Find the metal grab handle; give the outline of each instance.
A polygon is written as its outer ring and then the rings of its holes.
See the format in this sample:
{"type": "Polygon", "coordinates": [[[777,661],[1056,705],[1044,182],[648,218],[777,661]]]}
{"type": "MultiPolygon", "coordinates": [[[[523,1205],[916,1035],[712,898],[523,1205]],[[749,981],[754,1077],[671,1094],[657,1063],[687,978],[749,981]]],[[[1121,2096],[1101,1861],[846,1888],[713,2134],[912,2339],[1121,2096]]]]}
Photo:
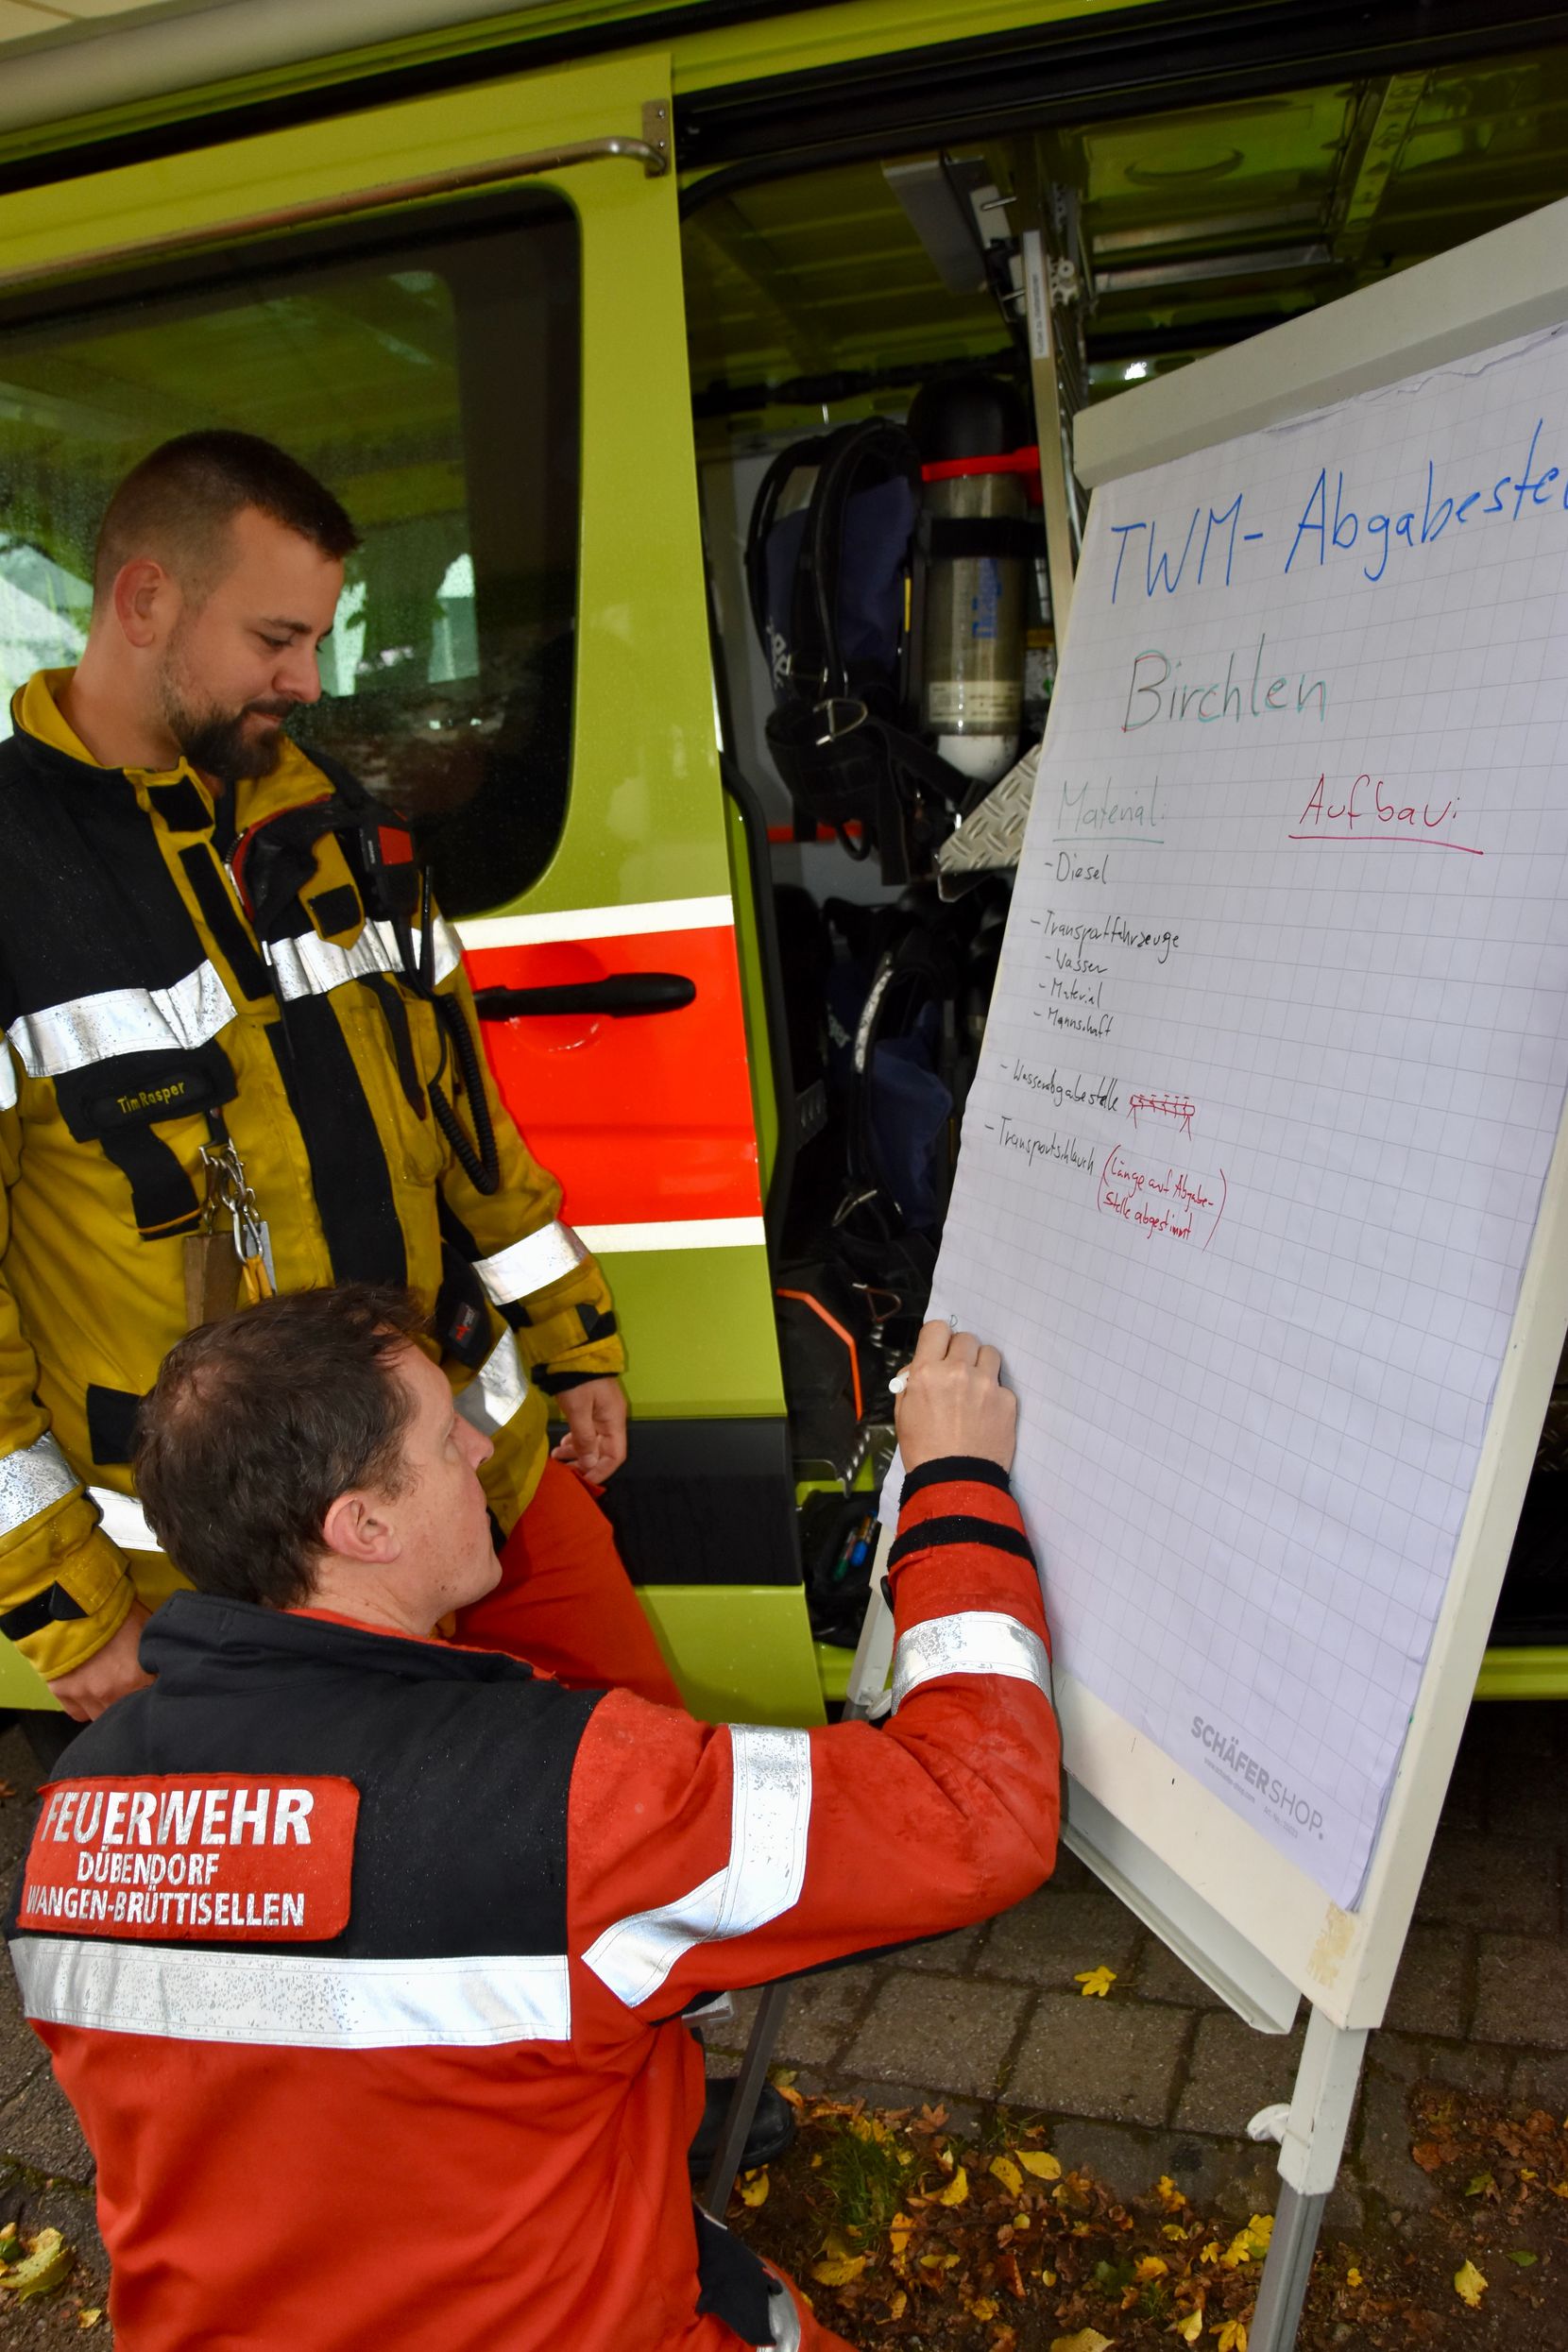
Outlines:
{"type": "Polygon", "coordinates": [[[225,219],[128,244],[111,246],[71,256],[63,264],[31,264],[0,272],[0,290],[9,291],[33,283],[74,280],[104,269],[294,230],[373,211],[461,194],[602,160],[621,158],[639,163],[648,179],[665,177],[672,167],[668,143],[618,133],[340,193],[235,218],[225,219]]]}
{"type": "Polygon", "coordinates": [[[474,1004],[482,1021],[498,1021],[521,1016],[606,1014],[615,1018],[676,1011],[691,1003],[697,995],[696,984],[687,976],[652,972],[613,975],[590,981],[515,988],[500,987],[478,990],[474,1004]]]}

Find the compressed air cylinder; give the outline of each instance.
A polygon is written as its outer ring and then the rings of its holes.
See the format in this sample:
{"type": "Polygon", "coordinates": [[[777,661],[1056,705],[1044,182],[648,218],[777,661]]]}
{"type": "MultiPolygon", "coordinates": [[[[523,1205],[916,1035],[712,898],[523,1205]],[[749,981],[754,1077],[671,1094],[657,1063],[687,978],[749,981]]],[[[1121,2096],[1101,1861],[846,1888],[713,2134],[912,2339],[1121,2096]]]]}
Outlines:
{"type": "Polygon", "coordinates": [[[1026,564],[1016,527],[1027,516],[1027,493],[1019,474],[984,469],[1020,446],[1026,432],[1022,405],[1008,386],[987,378],[966,378],[927,385],[912,403],[908,423],[927,466],[943,469],[924,485],[923,504],[931,525],[921,637],[921,718],[941,754],[961,772],[980,781],[997,781],[1016,757],[1022,720],[1026,616],[1026,564]],[[946,471],[957,463],[976,470],[946,471]]]}

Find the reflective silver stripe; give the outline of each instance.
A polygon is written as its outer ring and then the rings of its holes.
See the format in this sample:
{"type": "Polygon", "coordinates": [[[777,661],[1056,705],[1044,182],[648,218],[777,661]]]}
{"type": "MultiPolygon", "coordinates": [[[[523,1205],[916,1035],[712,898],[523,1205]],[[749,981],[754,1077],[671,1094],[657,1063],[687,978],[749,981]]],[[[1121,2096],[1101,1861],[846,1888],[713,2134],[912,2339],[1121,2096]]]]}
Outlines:
{"type": "MultiPolygon", "coordinates": [[[[349,980],[383,973],[399,974],[402,967],[391,925],[366,920],[358,937],[346,946],[309,932],[298,937],[264,944],[264,951],[275,974],[281,995],[285,1001],[330,991],[349,980]]],[[[460,961],[459,944],[450,925],[438,917],[435,922],[434,969],[437,984],[450,976],[460,961]]],[[[412,932],[417,955],[420,935],[417,926],[412,932]]]]}
{"type": "Polygon", "coordinates": [[[9,1537],[33,1517],[78,1491],[79,1483],[52,1434],[45,1432],[27,1447],[0,1457],[0,1537],[9,1537]]]}
{"type": "Polygon", "coordinates": [[[498,1305],[523,1299],[575,1270],[589,1255],[573,1230],[558,1220],[492,1254],[473,1263],[490,1299],[498,1305]]]}
{"type": "Polygon", "coordinates": [[[473,1379],[455,1398],[456,1410],[475,1428],[493,1438],[499,1434],[521,1407],[529,1396],[529,1382],[510,1330],[505,1331],[473,1379]]]}
{"type": "Polygon", "coordinates": [[[42,2022],[186,2040],[336,2049],[476,2047],[532,2041],[563,2042],[571,2037],[568,1963],[565,1954],[361,1959],[289,1953],[273,1948],[236,1951],[23,1935],[12,1940],[10,1951],[27,2016],[42,2022]]]}
{"type": "Polygon", "coordinates": [[[215,967],[206,962],[166,989],[113,989],[18,1016],[9,1031],[10,1041],[30,1077],[52,1079],[114,1056],[174,1048],[187,1051],[205,1044],[236,1017],[236,1009],[215,967]]]}
{"type": "Polygon", "coordinates": [[[755,2352],[801,2352],[802,2329],[799,2309],[788,2285],[779,2274],[764,2261],[764,2266],[769,2272],[770,2318],[774,2329],[768,2345],[755,2347],[755,2352]]]}
{"type": "Polygon", "coordinates": [[[894,1651],[892,1681],[894,1710],[912,1691],[932,1679],[956,1672],[998,1675],[1031,1682],[1048,1697],[1051,1694],[1049,1660],[1045,1645],[1036,1634],[1011,1616],[998,1611],[967,1611],[925,1622],[900,1636],[894,1651]]]}
{"type": "Polygon", "coordinates": [[[806,1866],[812,1784],[810,1741],[807,1732],[732,1725],[733,1779],[730,1853],[723,1869],[672,1903],[621,1919],[601,1934],[585,1955],[586,1963],[624,2004],[635,2007],[656,1992],[677,1962],[693,1945],[743,1937],[790,1910],[798,1899],[806,1866]]]}
{"type": "Polygon", "coordinates": [[[122,1549],[159,1550],[160,1545],[146,1520],[141,1506],[135,1498],[106,1488],[93,1487],[88,1490],[91,1500],[99,1508],[104,1532],[122,1549]]]}
{"type": "Polygon", "coordinates": [[[13,1108],[18,1099],[18,1088],[15,1067],[7,1039],[0,1035],[0,1112],[13,1108]]]}

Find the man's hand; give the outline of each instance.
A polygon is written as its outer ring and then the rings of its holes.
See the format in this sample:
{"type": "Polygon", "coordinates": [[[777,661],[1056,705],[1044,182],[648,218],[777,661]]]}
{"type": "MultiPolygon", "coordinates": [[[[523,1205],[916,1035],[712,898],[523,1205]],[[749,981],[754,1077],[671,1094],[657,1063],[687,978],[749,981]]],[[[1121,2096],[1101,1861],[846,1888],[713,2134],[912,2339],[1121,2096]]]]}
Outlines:
{"type": "Polygon", "coordinates": [[[49,1688],[68,1715],[79,1722],[93,1721],[119,1697],[147,1685],[155,1679],[142,1670],[138,1656],[140,1634],[151,1612],[134,1601],[126,1619],[107,1643],[79,1666],[50,1681],[49,1688]]]}
{"type": "Polygon", "coordinates": [[[586,1481],[601,1486],[623,1463],[626,1454],[627,1402],[618,1378],[605,1376],[582,1383],[563,1391],[554,1401],[568,1422],[568,1433],[554,1449],[552,1458],[571,1466],[586,1481]]]}
{"type": "Polygon", "coordinates": [[[899,1453],[906,1471],[946,1457],[980,1457],[1010,1470],[1014,1451],[1016,1399],[1000,1382],[1000,1353],[965,1332],[951,1332],[946,1322],[932,1321],[923,1326],[895,1414],[899,1453]]]}

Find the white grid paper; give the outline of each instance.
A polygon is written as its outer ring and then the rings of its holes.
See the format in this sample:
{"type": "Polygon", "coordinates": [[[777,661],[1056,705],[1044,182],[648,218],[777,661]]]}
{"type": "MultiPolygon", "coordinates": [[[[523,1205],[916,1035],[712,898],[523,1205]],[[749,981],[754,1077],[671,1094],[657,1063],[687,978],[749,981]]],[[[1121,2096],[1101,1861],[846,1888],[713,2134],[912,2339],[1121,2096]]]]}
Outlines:
{"type": "Polygon", "coordinates": [[[1071,1673],[1226,1799],[1344,1906],[1356,1902],[1452,1560],[1568,1081],[1568,336],[1549,333],[1110,486],[1098,493],[931,1305],[999,1342],[1022,1405],[1016,1484],[1040,1553],[1059,1657],[1071,1673]],[[1232,653],[1244,712],[1123,727],[1134,656],[1159,649],[1179,686],[1223,678],[1232,653]],[[1319,556],[1310,536],[1283,569],[1320,468],[1357,517],[1390,516],[1387,571],[1373,584],[1382,537],[1319,556]],[[1214,1205],[1145,1190],[1167,1228],[1131,1226],[1105,1199],[1129,1195],[1117,1152],[1214,1205]],[[1195,506],[1200,517],[1178,588],[1148,587],[1148,533],[1130,535],[1115,604],[1116,524],[1149,520],[1173,571],[1195,506]],[[1326,810],[1364,774],[1416,823],[1380,820],[1363,787],[1355,825],[1302,817],[1322,773],[1326,810]],[[1098,973],[1063,971],[1061,926],[1116,919],[1130,932],[1082,946],[1098,973]],[[1089,830],[1068,797],[1082,785],[1141,813],[1089,830]],[[1107,1026],[1099,1036],[1050,1025],[1053,980],[1088,992],[1058,1009],[1107,1026]],[[1114,1082],[1114,1099],[1057,1102],[1018,1069],[1093,1094],[1114,1082]],[[1285,708],[1251,710],[1257,641],[1261,689],[1286,675],[1285,708]],[[1483,498],[1421,543],[1422,523],[1478,486],[1483,498]],[[1228,584],[1225,527],[1202,537],[1242,493],[1228,584]],[[1190,1127],[1146,1106],[1134,1095],[1191,1103],[1190,1127]],[[1004,1133],[1055,1145],[1059,1157],[1004,1148],[1004,1133]],[[1100,878],[1058,878],[1062,849],[1100,878]]]}

